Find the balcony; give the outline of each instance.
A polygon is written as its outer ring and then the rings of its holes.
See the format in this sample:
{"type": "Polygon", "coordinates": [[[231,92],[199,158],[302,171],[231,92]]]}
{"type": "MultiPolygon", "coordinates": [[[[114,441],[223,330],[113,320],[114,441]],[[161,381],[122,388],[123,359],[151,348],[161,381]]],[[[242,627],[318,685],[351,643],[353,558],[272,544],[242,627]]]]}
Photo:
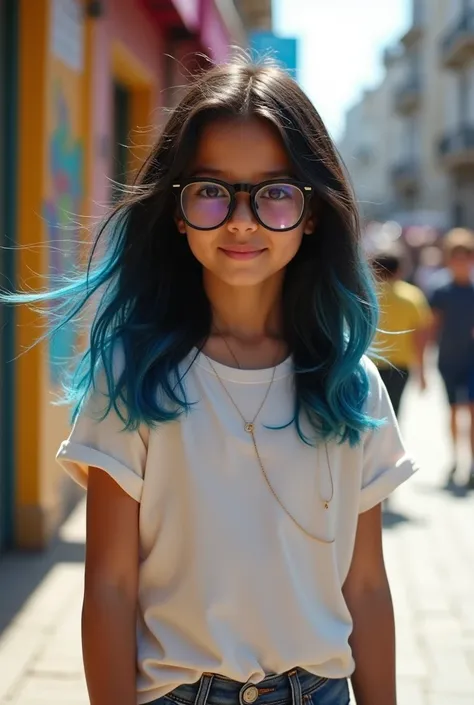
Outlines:
{"type": "Polygon", "coordinates": [[[445,134],[440,141],[439,146],[439,153],[444,166],[448,169],[453,170],[457,170],[474,169],[474,123],[460,126],[457,130],[454,130],[445,134]]]}
{"type": "Polygon", "coordinates": [[[405,34],[401,38],[401,43],[407,48],[413,46],[422,36],[424,28],[423,14],[419,2],[415,6],[412,22],[405,34]]]}
{"type": "Polygon", "coordinates": [[[413,75],[407,80],[406,80],[396,89],[394,99],[394,108],[399,114],[406,115],[413,112],[419,108],[421,96],[421,82],[418,76],[413,75]]]}
{"type": "Polygon", "coordinates": [[[474,57],[474,11],[472,10],[463,14],[457,22],[444,36],[441,40],[441,51],[443,63],[446,68],[456,69],[461,67],[474,57]]]}
{"type": "Polygon", "coordinates": [[[418,160],[413,157],[406,157],[394,165],[392,169],[392,183],[396,192],[406,194],[415,192],[418,190],[420,181],[420,169],[418,160]]]}
{"type": "Polygon", "coordinates": [[[385,49],[383,53],[383,61],[385,68],[389,68],[399,60],[403,56],[404,52],[403,48],[401,44],[396,44],[385,49]]]}

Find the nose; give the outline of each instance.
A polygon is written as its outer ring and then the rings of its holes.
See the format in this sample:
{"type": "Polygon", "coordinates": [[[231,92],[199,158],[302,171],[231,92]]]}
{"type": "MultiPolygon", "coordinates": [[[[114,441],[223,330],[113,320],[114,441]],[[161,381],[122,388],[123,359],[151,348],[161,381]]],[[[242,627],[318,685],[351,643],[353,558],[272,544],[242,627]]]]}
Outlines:
{"type": "Polygon", "coordinates": [[[228,222],[228,227],[231,232],[253,232],[258,228],[258,224],[252,211],[250,204],[250,198],[248,194],[240,193],[236,197],[236,205],[231,217],[228,222]]]}

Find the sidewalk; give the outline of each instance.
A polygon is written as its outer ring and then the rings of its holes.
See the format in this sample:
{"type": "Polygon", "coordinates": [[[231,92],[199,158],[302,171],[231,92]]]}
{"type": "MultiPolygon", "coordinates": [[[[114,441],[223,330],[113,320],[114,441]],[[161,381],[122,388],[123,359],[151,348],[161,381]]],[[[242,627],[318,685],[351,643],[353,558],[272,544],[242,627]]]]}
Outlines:
{"type": "Polygon", "coordinates": [[[80,615],[83,578],[84,534],[84,505],[81,504],[63,527],[59,539],[53,548],[44,555],[18,555],[8,556],[0,562],[0,629],[5,628],[0,637],[0,705],[53,705],[59,703],[70,705],[84,705],[88,703],[83,675],[80,642],[80,615]]]}
{"type": "MultiPolygon", "coordinates": [[[[422,398],[413,388],[408,391],[404,412],[403,427],[407,442],[421,465],[421,471],[391,499],[385,518],[385,552],[397,617],[399,705],[472,705],[474,701],[474,493],[442,489],[450,459],[446,439],[447,418],[439,383],[434,372],[429,391],[422,398]]],[[[0,705],[87,705],[80,650],[80,623],[84,537],[84,507],[82,503],[64,526],[57,543],[48,554],[41,556],[11,556],[0,561],[0,633],[0,697],[0,705]]],[[[467,448],[464,461],[468,463],[467,448]]]]}

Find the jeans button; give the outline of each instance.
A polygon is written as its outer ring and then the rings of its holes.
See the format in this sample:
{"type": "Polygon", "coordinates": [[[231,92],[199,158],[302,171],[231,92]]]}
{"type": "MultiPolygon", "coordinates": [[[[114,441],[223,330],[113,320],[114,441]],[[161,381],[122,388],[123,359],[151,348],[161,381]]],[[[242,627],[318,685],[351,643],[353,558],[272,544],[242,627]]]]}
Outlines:
{"type": "Polygon", "coordinates": [[[249,686],[244,690],[242,694],[242,698],[245,703],[250,705],[256,701],[258,697],[258,688],[252,685],[250,686],[249,686]]]}

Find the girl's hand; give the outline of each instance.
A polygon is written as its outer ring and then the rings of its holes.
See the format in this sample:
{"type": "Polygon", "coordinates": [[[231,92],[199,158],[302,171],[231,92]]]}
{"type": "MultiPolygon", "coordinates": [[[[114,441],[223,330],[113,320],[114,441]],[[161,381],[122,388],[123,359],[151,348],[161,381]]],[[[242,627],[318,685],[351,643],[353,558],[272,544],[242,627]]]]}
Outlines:
{"type": "Polygon", "coordinates": [[[101,705],[112,703],[119,705],[136,705],[136,610],[138,583],[138,548],[139,544],[138,517],[139,504],[125,493],[105,471],[90,467],[88,484],[85,589],[82,623],[83,654],[87,684],[91,705],[101,705]]]}
{"type": "Polygon", "coordinates": [[[352,679],[354,694],[359,705],[396,705],[395,662],[395,634],[393,610],[389,586],[385,570],[382,546],[382,517],[381,504],[359,516],[355,545],[351,567],[343,589],[344,595],[354,623],[353,632],[350,641],[356,666],[352,679]]]}

